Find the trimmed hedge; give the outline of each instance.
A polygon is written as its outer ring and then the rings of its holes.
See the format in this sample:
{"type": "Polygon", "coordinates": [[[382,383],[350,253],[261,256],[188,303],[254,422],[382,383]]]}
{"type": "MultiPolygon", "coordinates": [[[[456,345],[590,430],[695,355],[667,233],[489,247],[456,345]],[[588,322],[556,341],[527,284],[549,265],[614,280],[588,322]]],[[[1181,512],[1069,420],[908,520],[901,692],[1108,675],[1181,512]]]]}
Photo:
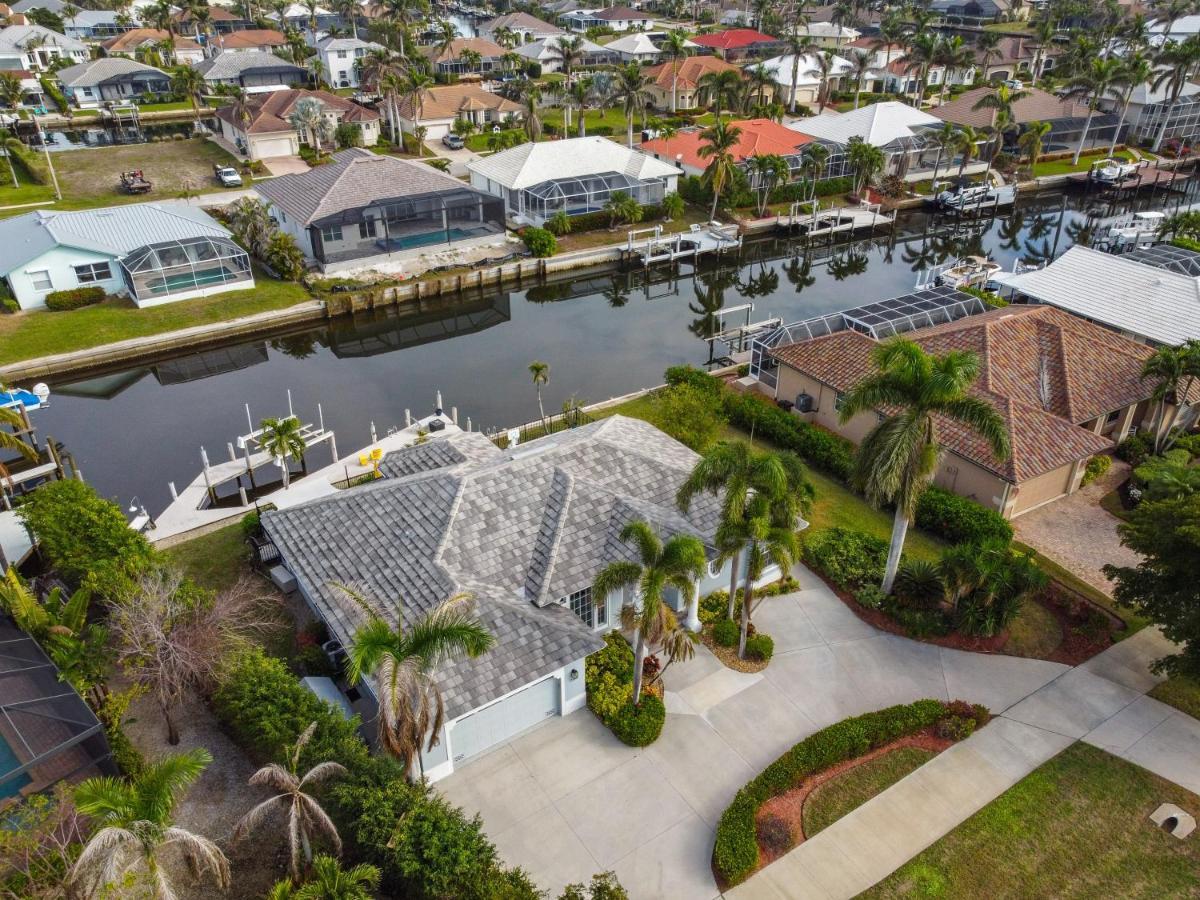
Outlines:
{"type": "Polygon", "coordinates": [[[70,311],[101,302],[105,299],[106,293],[103,288],[92,286],[50,292],[46,296],[45,301],[47,309],[54,311],[70,311]]]}
{"type": "Polygon", "coordinates": [[[653,743],[660,736],[666,714],[664,702],[655,695],[643,692],[639,705],[628,704],[606,722],[615,735],[628,746],[643,747],[653,743]]]}
{"type": "MultiPolygon", "coordinates": [[[[795,745],[739,791],[731,804],[723,813],[717,828],[713,857],[714,870],[727,885],[739,884],[757,868],[759,859],[755,817],[763,803],[798,786],[807,778],[836,764],[858,757],[899,738],[936,726],[945,719],[961,718],[961,709],[970,708],[973,715],[986,721],[987,711],[982,707],[968,707],[960,701],[947,704],[935,699],[926,699],[850,718],[823,729],[795,745]]],[[[956,733],[967,729],[954,725],[946,730],[956,733]]]]}
{"type": "Polygon", "coordinates": [[[997,539],[1009,543],[1013,537],[1012,525],[999,513],[986,508],[974,501],[936,486],[929,486],[918,501],[914,523],[917,527],[940,537],[952,544],[971,543],[981,543],[990,539],[997,539]]]}
{"type": "Polygon", "coordinates": [[[805,562],[823,574],[841,589],[855,591],[866,585],[879,582],[882,578],[889,550],[888,541],[863,532],[841,527],[834,527],[816,531],[805,537],[802,548],[805,562]]]}
{"type": "Polygon", "coordinates": [[[754,395],[729,392],[724,399],[724,407],[731,424],[786,449],[793,451],[810,464],[843,481],[849,478],[852,470],[854,451],[850,441],[803,421],[796,416],[754,395]]]}
{"type": "MultiPolygon", "coordinates": [[[[738,644],[740,636],[740,629],[737,622],[729,619],[721,619],[713,623],[711,633],[713,641],[721,647],[733,647],[738,644]]],[[[722,610],[722,616],[726,610],[722,610]]]]}

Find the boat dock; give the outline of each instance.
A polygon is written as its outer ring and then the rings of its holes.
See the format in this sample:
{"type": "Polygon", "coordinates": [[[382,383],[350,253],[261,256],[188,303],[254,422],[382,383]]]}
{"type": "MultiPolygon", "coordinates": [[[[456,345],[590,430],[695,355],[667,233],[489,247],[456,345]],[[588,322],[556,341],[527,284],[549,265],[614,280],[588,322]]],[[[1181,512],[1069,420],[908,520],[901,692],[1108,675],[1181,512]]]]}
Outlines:
{"type": "Polygon", "coordinates": [[[710,222],[703,225],[692,224],[689,231],[663,235],[662,225],[647,228],[631,230],[628,234],[625,251],[627,259],[640,258],[644,266],[682,259],[693,259],[708,253],[740,248],[743,241],[736,224],[724,225],[717,222],[710,222]]]}
{"type": "Polygon", "coordinates": [[[826,238],[832,239],[837,234],[850,234],[863,230],[872,230],[878,227],[892,225],[894,218],[882,213],[879,203],[867,203],[855,206],[819,209],[819,201],[797,201],[792,204],[789,213],[777,215],[775,225],[777,229],[797,232],[807,240],[826,238]]]}
{"type": "Polygon", "coordinates": [[[1176,186],[1180,182],[1186,182],[1192,177],[1193,171],[1184,172],[1178,168],[1166,169],[1155,166],[1145,166],[1138,169],[1136,173],[1116,183],[1101,183],[1091,178],[1091,172],[1079,172],[1067,176],[1070,182],[1094,185],[1103,192],[1132,192],[1147,188],[1161,188],[1165,190],[1185,190],[1185,186],[1176,186]]]}

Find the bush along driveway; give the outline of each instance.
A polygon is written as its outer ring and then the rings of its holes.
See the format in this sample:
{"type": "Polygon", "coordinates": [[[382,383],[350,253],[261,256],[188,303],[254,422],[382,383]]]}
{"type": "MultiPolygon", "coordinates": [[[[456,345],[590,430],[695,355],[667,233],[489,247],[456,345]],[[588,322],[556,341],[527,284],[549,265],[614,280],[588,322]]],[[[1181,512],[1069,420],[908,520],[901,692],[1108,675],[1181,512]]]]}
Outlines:
{"type": "Polygon", "coordinates": [[[844,719],[927,698],[946,701],[961,697],[988,707],[998,718],[731,891],[730,896],[796,897],[796,884],[818,884],[807,860],[812,857],[825,887],[813,888],[813,897],[853,896],[945,833],[1079,736],[1174,780],[1200,777],[1200,723],[1141,695],[1156,682],[1146,672],[1146,661],[1164,653],[1159,635],[1149,629],[1075,669],[1056,663],[943,648],[883,633],[856,617],[813,573],[800,569],[798,592],[766,599],[755,615],[755,624],[775,638],[775,655],[765,671],[752,675],[727,669],[703,646],[690,661],[673,665],[663,677],[666,720],[659,739],[645,749],[625,746],[588,710],[549,721],[465,765],[434,788],[470,814],[480,813],[486,831],[508,864],[524,866],[541,886],[553,889],[612,868],[633,898],[716,898],[719,892],[711,867],[717,824],[738,791],[800,741],[844,719]],[[883,843],[895,845],[870,872],[846,858],[845,829],[883,797],[932,770],[934,775],[951,759],[945,778],[922,781],[916,811],[929,811],[928,825],[919,828],[889,805],[887,815],[870,821],[880,837],[854,851],[870,857],[883,843]],[[837,887],[844,868],[855,879],[837,887]],[[911,848],[908,832],[920,838],[911,848]]]}

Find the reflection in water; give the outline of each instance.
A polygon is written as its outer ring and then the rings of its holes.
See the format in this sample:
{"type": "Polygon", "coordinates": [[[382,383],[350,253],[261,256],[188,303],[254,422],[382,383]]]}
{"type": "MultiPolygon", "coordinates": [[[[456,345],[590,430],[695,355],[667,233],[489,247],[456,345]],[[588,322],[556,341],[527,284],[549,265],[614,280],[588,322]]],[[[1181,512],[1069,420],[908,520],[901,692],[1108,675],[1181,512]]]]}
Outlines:
{"type": "Polygon", "coordinates": [[[1002,217],[959,222],[917,212],[900,216],[893,232],[867,240],[805,248],[792,240],[771,238],[747,242],[741,253],[651,270],[571,274],[554,282],[501,293],[424,301],[335,321],[254,344],[230,347],[224,360],[205,354],[59,386],[36,424],[72,446],[86,476],[103,492],[125,501],[136,494],[154,509],[168,502],[167,482],[187,483],[196,475],[201,443],[213,450],[236,436],[245,423],[245,403],[256,417],[280,414],[291,389],[297,411],[310,416],[318,401],[344,449],[366,444],[373,421],[380,432],[403,420],[404,409],[425,412],[438,390],[478,427],[499,427],[536,418],[537,410],[527,371],[529,360],[543,359],[551,364],[551,381],[543,390],[548,409],[574,395],[590,403],[659,382],[667,365],[712,363],[731,351],[719,341],[705,341],[724,329],[774,317],[794,321],[910,292],[920,271],[965,256],[989,253],[1008,271],[1018,258],[1042,259],[1090,237],[1096,220],[1124,210],[1052,194],[1021,200],[1019,208],[1002,217]]]}

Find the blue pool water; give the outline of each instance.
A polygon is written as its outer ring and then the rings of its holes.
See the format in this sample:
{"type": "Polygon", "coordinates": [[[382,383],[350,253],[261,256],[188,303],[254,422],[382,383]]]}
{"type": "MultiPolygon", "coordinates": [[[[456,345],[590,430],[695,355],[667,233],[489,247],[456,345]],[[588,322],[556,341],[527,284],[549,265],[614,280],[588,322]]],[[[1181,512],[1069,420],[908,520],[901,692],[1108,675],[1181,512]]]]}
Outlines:
{"type": "MultiPolygon", "coordinates": [[[[23,787],[32,781],[28,775],[23,773],[19,775],[0,782],[0,799],[16,796],[23,787]]],[[[21,763],[5,740],[0,737],[0,778],[9,772],[19,767],[21,763]]]]}
{"type": "Polygon", "coordinates": [[[391,238],[390,241],[381,241],[378,243],[390,245],[389,249],[406,249],[458,240],[475,236],[476,232],[456,227],[447,230],[407,236],[391,238]]]}

